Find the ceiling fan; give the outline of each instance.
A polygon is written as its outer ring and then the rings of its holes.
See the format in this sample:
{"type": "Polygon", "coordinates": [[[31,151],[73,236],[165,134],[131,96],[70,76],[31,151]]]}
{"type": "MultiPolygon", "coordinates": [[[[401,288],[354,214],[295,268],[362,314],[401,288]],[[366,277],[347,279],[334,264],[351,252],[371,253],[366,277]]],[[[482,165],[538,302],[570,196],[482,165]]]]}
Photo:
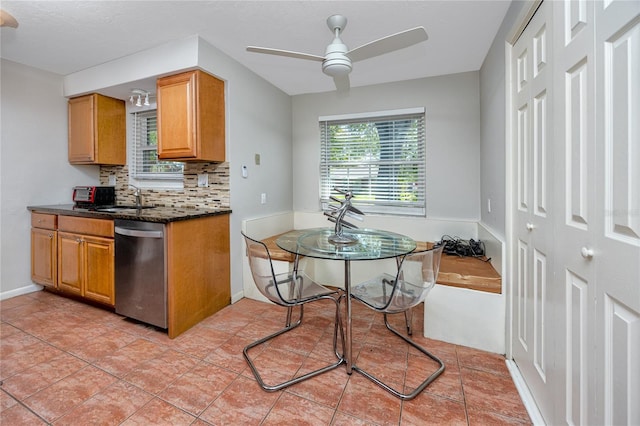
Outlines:
{"type": "Polygon", "coordinates": [[[9,13],[6,11],[2,9],[0,9],[0,27],[7,27],[16,28],[18,27],[18,23],[16,19],[9,13]]]}
{"type": "Polygon", "coordinates": [[[333,77],[336,88],[340,91],[346,91],[350,88],[349,74],[352,69],[352,63],[370,58],[408,47],[428,39],[428,35],[423,27],[418,27],[393,34],[349,50],[340,37],[341,32],[346,28],[347,18],[340,15],[332,15],[327,20],[327,25],[335,36],[334,40],[326,47],[325,56],[321,56],[285,50],[253,46],[248,46],[247,51],[322,62],[322,71],[327,75],[333,77]]]}

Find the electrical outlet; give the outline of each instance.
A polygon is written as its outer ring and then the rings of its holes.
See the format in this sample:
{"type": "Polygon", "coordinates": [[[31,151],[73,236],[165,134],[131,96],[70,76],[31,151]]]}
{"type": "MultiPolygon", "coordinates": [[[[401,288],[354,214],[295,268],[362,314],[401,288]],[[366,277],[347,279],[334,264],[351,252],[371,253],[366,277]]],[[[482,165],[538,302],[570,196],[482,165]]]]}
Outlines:
{"type": "Polygon", "coordinates": [[[487,200],[487,212],[490,213],[491,213],[491,200],[489,197],[487,200]]]}
{"type": "Polygon", "coordinates": [[[208,187],[208,174],[198,174],[198,187],[208,187]]]}
{"type": "Polygon", "coordinates": [[[110,174],[108,178],[108,185],[111,186],[115,186],[116,184],[116,175],[114,174],[110,174]]]}
{"type": "Polygon", "coordinates": [[[261,193],[261,204],[266,204],[267,202],[267,194],[265,193],[261,193]]]}
{"type": "Polygon", "coordinates": [[[254,156],[255,165],[260,165],[261,157],[260,159],[260,154],[256,153],[254,156]]]}

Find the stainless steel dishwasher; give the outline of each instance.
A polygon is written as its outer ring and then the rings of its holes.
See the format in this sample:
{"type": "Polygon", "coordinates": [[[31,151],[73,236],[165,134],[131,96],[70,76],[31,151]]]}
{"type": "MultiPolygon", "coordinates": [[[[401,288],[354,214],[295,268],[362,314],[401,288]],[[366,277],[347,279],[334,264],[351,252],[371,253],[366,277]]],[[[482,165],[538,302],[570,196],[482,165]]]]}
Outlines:
{"type": "Polygon", "coordinates": [[[115,309],[116,313],[162,328],[167,328],[167,280],[165,264],[164,224],[158,223],[129,220],[115,219],[115,309]]]}

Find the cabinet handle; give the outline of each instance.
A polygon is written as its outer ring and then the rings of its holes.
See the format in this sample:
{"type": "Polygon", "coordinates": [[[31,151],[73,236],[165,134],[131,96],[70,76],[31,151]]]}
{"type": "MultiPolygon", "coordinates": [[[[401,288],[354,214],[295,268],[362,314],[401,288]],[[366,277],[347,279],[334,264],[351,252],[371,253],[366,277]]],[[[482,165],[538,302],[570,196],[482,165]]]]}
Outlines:
{"type": "Polygon", "coordinates": [[[534,224],[530,223],[527,223],[526,225],[526,229],[529,231],[531,231],[535,228],[534,224]]]}
{"type": "Polygon", "coordinates": [[[83,241],[82,238],[76,238],[76,240],[75,241],[79,243],[81,243],[83,241]]]}
{"type": "Polygon", "coordinates": [[[586,247],[582,247],[581,249],[581,253],[582,257],[586,259],[590,259],[593,257],[594,253],[593,249],[588,248],[586,247]]]}
{"type": "Polygon", "coordinates": [[[47,236],[51,239],[54,237],[52,236],[54,235],[50,234],[47,236]]]}

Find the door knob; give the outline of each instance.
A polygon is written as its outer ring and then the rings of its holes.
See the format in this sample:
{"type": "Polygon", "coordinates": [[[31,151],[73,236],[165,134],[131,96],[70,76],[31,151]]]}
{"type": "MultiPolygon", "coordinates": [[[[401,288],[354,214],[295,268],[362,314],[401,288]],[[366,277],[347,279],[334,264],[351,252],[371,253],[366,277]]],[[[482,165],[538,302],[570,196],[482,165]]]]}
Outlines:
{"type": "Polygon", "coordinates": [[[532,231],[533,230],[535,226],[531,223],[527,223],[526,226],[526,227],[528,231],[532,231]]]}
{"type": "Polygon", "coordinates": [[[581,254],[583,258],[588,259],[592,258],[594,254],[594,250],[586,247],[582,247],[581,250],[581,254]]]}

